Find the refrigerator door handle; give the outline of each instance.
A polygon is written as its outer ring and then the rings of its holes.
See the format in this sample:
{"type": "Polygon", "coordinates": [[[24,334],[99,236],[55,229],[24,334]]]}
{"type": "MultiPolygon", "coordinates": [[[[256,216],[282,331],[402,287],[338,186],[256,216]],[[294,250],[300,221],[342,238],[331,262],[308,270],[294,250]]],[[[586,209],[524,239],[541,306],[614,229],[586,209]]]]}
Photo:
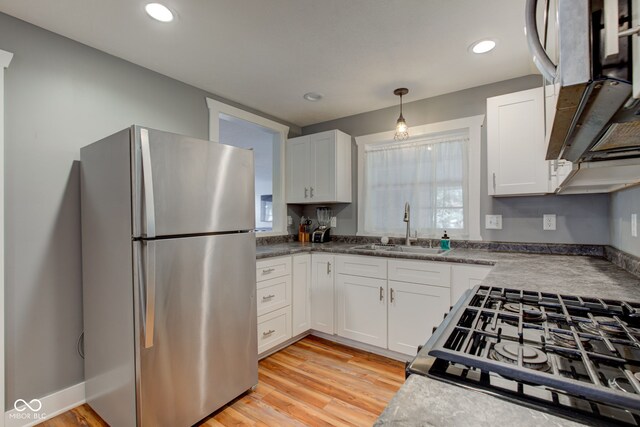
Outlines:
{"type": "Polygon", "coordinates": [[[146,247],[145,254],[144,279],[144,293],[141,299],[142,300],[144,341],[144,348],[149,348],[153,347],[153,335],[156,313],[156,242],[152,240],[143,242],[146,247]]]}
{"type": "Polygon", "coordinates": [[[155,228],[155,219],[153,181],[150,152],[149,137],[149,133],[147,129],[142,128],[140,131],[142,170],[142,176],[144,195],[144,206],[146,225],[146,238],[152,238],[156,237],[155,228]]]}

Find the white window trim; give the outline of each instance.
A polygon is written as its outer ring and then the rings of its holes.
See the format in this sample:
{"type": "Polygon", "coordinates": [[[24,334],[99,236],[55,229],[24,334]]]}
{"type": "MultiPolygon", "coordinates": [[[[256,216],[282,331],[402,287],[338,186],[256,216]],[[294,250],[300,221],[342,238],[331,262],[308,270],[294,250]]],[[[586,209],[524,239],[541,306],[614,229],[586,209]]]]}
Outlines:
{"type": "Polygon", "coordinates": [[[4,220],[5,206],[4,201],[5,197],[4,192],[4,181],[5,171],[4,166],[5,162],[4,155],[5,151],[4,132],[4,70],[9,67],[14,54],[0,49],[0,376],[2,387],[0,391],[0,412],[3,416],[0,419],[0,427],[5,426],[5,392],[6,394],[5,371],[5,302],[5,285],[4,280],[5,274],[4,265],[4,245],[5,237],[4,220]]]}
{"type": "MultiPolygon", "coordinates": [[[[410,132],[410,139],[418,139],[430,134],[459,131],[467,131],[469,136],[468,151],[468,204],[468,233],[467,240],[482,240],[480,229],[480,189],[481,167],[481,129],[486,115],[475,116],[411,127],[410,132]]],[[[358,150],[358,223],[357,236],[376,236],[376,234],[368,233],[364,231],[363,185],[364,181],[364,154],[366,145],[387,143],[394,140],[395,131],[385,132],[355,137],[358,150]]],[[[390,234],[394,238],[403,236],[390,234]]]]}
{"type": "Polygon", "coordinates": [[[286,218],[287,214],[287,210],[285,194],[285,145],[289,131],[289,127],[258,115],[207,97],[206,100],[209,111],[209,140],[219,142],[220,137],[219,120],[220,114],[224,114],[259,125],[272,130],[280,135],[280,157],[279,161],[280,169],[280,180],[279,185],[273,187],[273,197],[274,201],[273,208],[274,213],[279,212],[278,216],[274,215],[276,220],[273,224],[273,231],[269,232],[260,232],[256,237],[279,236],[288,235],[286,218]],[[276,205],[275,200],[281,201],[276,205]]]}

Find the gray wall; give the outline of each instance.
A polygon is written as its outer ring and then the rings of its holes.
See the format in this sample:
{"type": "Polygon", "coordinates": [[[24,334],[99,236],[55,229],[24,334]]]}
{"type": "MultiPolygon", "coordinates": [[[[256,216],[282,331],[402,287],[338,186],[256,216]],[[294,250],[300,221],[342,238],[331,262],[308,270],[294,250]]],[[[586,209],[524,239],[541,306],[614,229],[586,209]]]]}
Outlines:
{"type": "MultiPolygon", "coordinates": [[[[82,330],[81,255],[79,201],[79,148],[135,123],[151,127],[202,138],[208,138],[208,112],[204,96],[220,98],[0,13],[0,48],[15,54],[5,78],[6,101],[6,243],[6,406],[11,409],[16,398],[28,401],[83,381],[83,363],[76,351],[76,342],[82,330]]],[[[292,125],[292,132],[299,135],[300,129],[292,125]]]]}
{"type": "Polygon", "coordinates": [[[610,225],[610,244],[615,247],[621,250],[636,256],[640,256],[640,237],[631,237],[631,214],[635,213],[640,221],[640,185],[632,188],[617,192],[611,194],[610,225]]]}
{"type": "MultiPolygon", "coordinates": [[[[547,196],[502,198],[487,196],[486,128],[483,126],[482,137],[481,214],[482,236],[484,240],[524,242],[573,243],[604,244],[609,243],[608,217],[609,213],[609,195],[547,196]],[[484,214],[503,214],[503,230],[484,230],[484,214]],[[542,217],[544,213],[557,215],[557,231],[542,231],[542,217]]],[[[531,75],[404,104],[403,112],[409,126],[426,124],[482,114],[486,114],[486,98],[541,86],[540,76],[531,75]]],[[[393,130],[398,114],[398,107],[391,107],[304,127],[303,134],[309,134],[331,129],[339,129],[353,136],[357,136],[393,130]]],[[[338,205],[334,208],[337,213],[338,227],[334,234],[355,234],[357,227],[357,201],[350,205],[338,205]]],[[[353,159],[354,199],[357,195],[357,155],[354,142],[353,159]]],[[[310,206],[303,208],[303,214],[315,218],[315,208],[310,206]]]]}

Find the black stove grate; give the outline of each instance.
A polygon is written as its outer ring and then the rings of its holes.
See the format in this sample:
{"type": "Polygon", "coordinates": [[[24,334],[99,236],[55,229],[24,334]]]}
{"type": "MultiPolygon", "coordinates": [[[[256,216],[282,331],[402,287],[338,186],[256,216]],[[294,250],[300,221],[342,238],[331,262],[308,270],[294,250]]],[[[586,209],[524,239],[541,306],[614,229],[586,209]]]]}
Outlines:
{"type": "MultiPolygon", "coordinates": [[[[544,387],[553,392],[544,399],[552,403],[565,395],[589,402],[589,410],[593,415],[602,412],[599,405],[608,405],[610,412],[619,407],[632,418],[631,425],[640,425],[640,317],[640,304],[628,302],[483,286],[478,286],[448,317],[430,344],[428,355],[454,366],[466,367],[486,375],[493,373],[525,386],[544,387]]],[[[468,377],[468,373],[459,375],[461,381],[468,377]]]]}

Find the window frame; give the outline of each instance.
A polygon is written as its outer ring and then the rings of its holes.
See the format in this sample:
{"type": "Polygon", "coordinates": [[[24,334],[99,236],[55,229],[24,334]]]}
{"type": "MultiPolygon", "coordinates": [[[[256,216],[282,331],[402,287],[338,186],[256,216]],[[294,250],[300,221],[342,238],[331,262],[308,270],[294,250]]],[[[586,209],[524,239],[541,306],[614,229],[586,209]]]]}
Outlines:
{"type": "MultiPolygon", "coordinates": [[[[468,163],[467,167],[468,193],[468,225],[466,234],[453,234],[449,233],[451,237],[477,241],[481,240],[480,216],[481,146],[481,135],[485,114],[480,115],[411,127],[409,141],[427,138],[431,135],[461,132],[467,132],[469,140],[467,146],[468,163]]],[[[357,236],[377,236],[377,234],[365,232],[364,227],[365,222],[364,201],[364,181],[365,167],[364,163],[365,151],[365,146],[388,144],[394,140],[395,131],[377,133],[355,137],[359,156],[357,160],[358,170],[357,236]]],[[[403,237],[403,235],[388,233],[387,236],[394,237],[403,237]]],[[[433,236],[420,236],[424,237],[435,237],[433,236]]]]}
{"type": "Polygon", "coordinates": [[[272,231],[256,233],[256,238],[272,236],[284,236],[288,234],[287,227],[287,208],[285,200],[285,147],[290,127],[258,115],[207,97],[206,101],[209,111],[209,141],[219,142],[220,136],[219,120],[221,114],[244,120],[269,129],[279,136],[279,152],[280,154],[274,163],[280,169],[276,172],[274,169],[273,178],[272,207],[274,219],[272,226],[272,231]]]}

